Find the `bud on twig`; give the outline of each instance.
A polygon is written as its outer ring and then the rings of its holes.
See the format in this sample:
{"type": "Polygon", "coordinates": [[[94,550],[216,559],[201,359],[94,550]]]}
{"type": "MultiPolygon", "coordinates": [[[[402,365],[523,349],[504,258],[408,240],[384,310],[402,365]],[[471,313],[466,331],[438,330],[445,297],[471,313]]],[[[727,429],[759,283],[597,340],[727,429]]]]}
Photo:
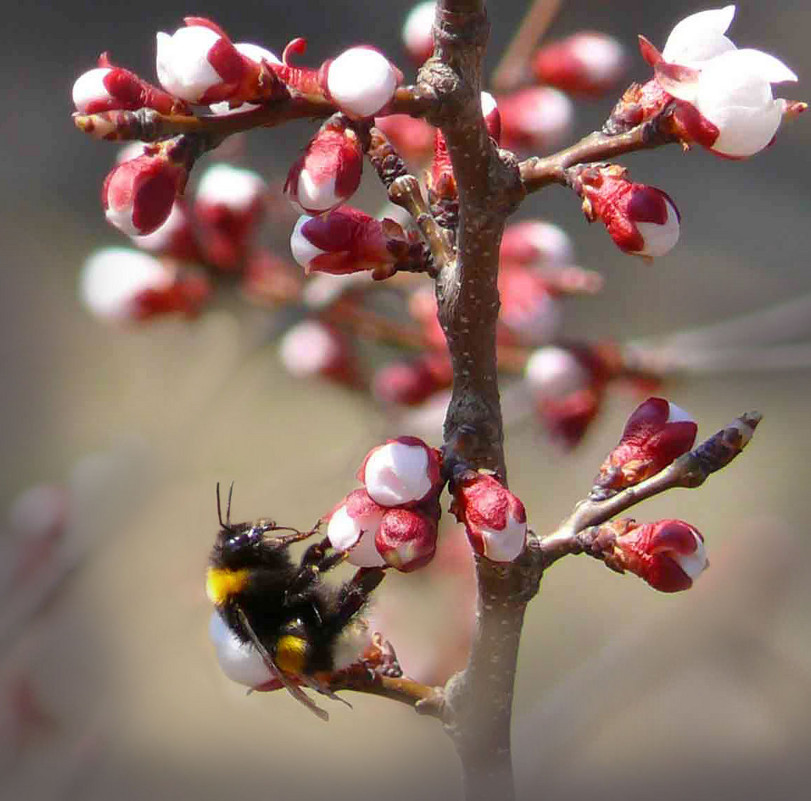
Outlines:
{"type": "Polygon", "coordinates": [[[330,514],[327,529],[327,536],[335,549],[349,551],[348,561],[359,567],[379,567],[384,565],[385,561],[375,546],[375,536],[386,509],[375,502],[364,489],[357,489],[345,497],[330,514]]]}
{"type": "Polygon", "coordinates": [[[387,564],[402,572],[411,572],[425,566],[432,560],[436,550],[438,513],[438,505],[435,516],[416,509],[392,508],[386,511],[375,536],[375,546],[387,564]]]}
{"type": "Polygon", "coordinates": [[[329,94],[341,111],[353,118],[364,118],[373,116],[378,113],[388,104],[403,76],[380,52],[365,45],[348,49],[327,65],[326,82],[329,94]]]}
{"type": "Polygon", "coordinates": [[[370,497],[382,506],[412,506],[423,502],[434,496],[441,488],[440,465],[437,451],[418,438],[405,436],[388,441],[369,452],[358,471],[358,478],[363,482],[370,497]]]}

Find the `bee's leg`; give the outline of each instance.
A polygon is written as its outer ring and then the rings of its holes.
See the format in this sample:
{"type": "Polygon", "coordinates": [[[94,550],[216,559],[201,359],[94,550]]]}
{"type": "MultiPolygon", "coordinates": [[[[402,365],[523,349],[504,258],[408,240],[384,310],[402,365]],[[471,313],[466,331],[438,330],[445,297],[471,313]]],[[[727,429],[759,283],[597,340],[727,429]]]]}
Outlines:
{"type": "MultiPolygon", "coordinates": [[[[300,532],[295,530],[293,533],[279,536],[269,537],[263,541],[279,548],[285,548],[292,544],[309,538],[316,532],[314,530],[300,532]]],[[[275,528],[269,530],[279,530],[275,528]]]]}
{"type": "Polygon", "coordinates": [[[336,551],[329,554],[325,553],[330,546],[330,540],[326,539],[309,547],[303,555],[300,568],[297,574],[290,583],[285,596],[285,603],[289,604],[301,599],[302,595],[317,578],[319,574],[328,570],[339,564],[347,558],[348,553],[344,551],[336,551]]]}
{"type": "Polygon", "coordinates": [[[336,616],[338,625],[345,625],[357,614],[364,605],[372,591],[378,586],[385,576],[385,571],[380,568],[359,568],[351,580],[342,586],[340,591],[336,616]]]}

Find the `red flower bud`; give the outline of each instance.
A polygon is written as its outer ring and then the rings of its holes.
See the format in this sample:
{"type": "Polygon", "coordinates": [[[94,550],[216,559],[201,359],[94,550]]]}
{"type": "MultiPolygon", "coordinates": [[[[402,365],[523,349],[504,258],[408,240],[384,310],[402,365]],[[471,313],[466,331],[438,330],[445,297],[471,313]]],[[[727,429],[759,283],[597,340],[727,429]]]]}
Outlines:
{"type": "Polygon", "coordinates": [[[354,194],[360,184],[363,162],[363,153],[356,132],[346,125],[346,120],[339,117],[330,119],[310,141],[305,151],[290,169],[284,189],[289,200],[308,214],[315,214],[334,209],[354,194]]]}
{"type": "Polygon", "coordinates": [[[627,531],[616,538],[612,559],[618,566],[639,576],[655,589],[664,592],[676,592],[690,588],[697,577],[709,564],[706,555],[703,536],[693,527],[681,520],[662,520],[640,525],[632,524],[627,531]]]}
{"type": "Polygon", "coordinates": [[[451,386],[453,377],[450,359],[447,352],[429,353],[411,362],[394,362],[376,371],[373,382],[373,394],[382,402],[396,405],[415,406],[420,404],[436,392],[451,386]]]}
{"type": "Polygon", "coordinates": [[[536,265],[540,266],[551,263],[558,264],[571,264],[574,260],[574,253],[570,238],[561,228],[554,224],[539,220],[529,220],[510,225],[505,229],[500,248],[500,259],[502,263],[525,266],[536,265]]]}
{"type": "Polygon", "coordinates": [[[510,562],[517,558],[524,548],[527,530],[526,513],[522,502],[492,475],[471,471],[456,482],[454,490],[454,501],[451,509],[459,522],[464,523],[468,538],[475,553],[497,562],[510,562]]]}
{"type": "Polygon", "coordinates": [[[563,94],[557,90],[549,87],[530,87],[506,96],[499,96],[498,104],[501,120],[501,143],[503,147],[513,150],[529,150],[548,149],[560,143],[569,131],[573,117],[573,107],[571,101],[563,94]]]}
{"type": "Polygon", "coordinates": [[[697,425],[685,411],[665,399],[653,397],[641,403],[629,418],[619,443],[606,458],[595,481],[595,488],[618,490],[638,483],[654,475],[692,448],[696,437],[697,425]]]}
{"type": "Polygon", "coordinates": [[[558,302],[548,290],[545,282],[538,272],[519,266],[502,266],[497,277],[501,304],[499,311],[499,323],[511,334],[510,338],[527,345],[540,345],[550,341],[558,331],[561,319],[561,310],[558,302]]]}
{"type": "Polygon", "coordinates": [[[436,551],[437,535],[437,520],[425,513],[414,509],[392,508],[385,513],[375,536],[375,546],[387,564],[402,572],[411,572],[427,565],[432,559],[436,551]]]}

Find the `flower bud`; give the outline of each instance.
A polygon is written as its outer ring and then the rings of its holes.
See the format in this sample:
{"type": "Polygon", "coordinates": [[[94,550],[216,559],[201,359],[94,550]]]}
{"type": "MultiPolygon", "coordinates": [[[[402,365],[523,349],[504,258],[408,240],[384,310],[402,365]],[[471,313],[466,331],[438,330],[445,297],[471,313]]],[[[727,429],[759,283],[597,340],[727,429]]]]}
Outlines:
{"type": "Polygon", "coordinates": [[[210,290],[204,278],[195,274],[186,274],[170,267],[148,254],[125,248],[107,248],[97,252],[86,261],[81,274],[79,291],[82,302],[95,316],[110,321],[143,320],[162,313],[179,312],[193,317],[207,298],[210,290]]]}
{"type": "Polygon", "coordinates": [[[612,559],[618,566],[639,576],[655,589],[664,592],[674,592],[689,589],[695,580],[708,566],[703,537],[695,528],[680,520],[663,520],[639,525],[632,524],[627,532],[616,537],[612,559]]]}
{"type": "Polygon", "coordinates": [[[373,395],[383,403],[408,406],[417,406],[439,390],[452,386],[453,373],[449,356],[447,352],[428,353],[417,359],[407,362],[397,362],[386,365],[376,372],[373,381],[373,395]]]}
{"type": "Polygon", "coordinates": [[[310,141],[305,151],[290,169],[284,189],[285,194],[291,202],[301,208],[305,213],[313,215],[334,209],[353,195],[360,185],[363,163],[363,152],[356,132],[346,124],[346,118],[331,118],[310,141]]]}
{"type": "Polygon", "coordinates": [[[438,452],[416,437],[403,436],[371,449],[358,471],[358,477],[364,484],[369,495],[376,503],[386,507],[414,505],[431,497],[441,489],[440,466],[438,452]]]}
{"type": "Polygon", "coordinates": [[[519,266],[501,267],[498,277],[498,284],[501,303],[499,311],[499,322],[520,344],[539,345],[550,341],[558,331],[562,317],[559,302],[550,294],[542,277],[532,270],[519,266]]]}
{"type": "Polygon", "coordinates": [[[492,94],[482,91],[480,96],[482,113],[488,133],[493,140],[498,144],[501,136],[501,118],[496,99],[492,94]]]}
{"type": "Polygon", "coordinates": [[[234,632],[224,621],[218,611],[214,611],[210,619],[209,628],[209,636],[214,647],[219,665],[226,677],[237,683],[253,688],[257,688],[268,683],[274,678],[259,652],[252,643],[241,641],[234,632]]]}
{"type": "Polygon", "coordinates": [[[511,562],[519,556],[525,545],[527,530],[525,509],[522,502],[492,475],[471,471],[457,480],[454,490],[454,501],[451,510],[460,522],[464,524],[468,538],[474,551],[478,554],[496,562],[511,562]]]}
{"type": "Polygon", "coordinates": [[[549,149],[560,143],[568,133],[571,126],[574,111],[571,101],[562,93],[550,87],[530,87],[497,99],[501,120],[501,143],[503,147],[514,150],[528,150],[549,149]]]}
{"type": "Polygon", "coordinates": [[[402,79],[402,74],[378,51],[370,47],[360,46],[345,51],[328,65],[326,82],[329,94],[341,111],[354,118],[370,117],[381,111],[393,97],[396,88],[402,79]]]}
{"type": "Polygon", "coordinates": [[[629,181],[625,168],[610,166],[585,168],[579,175],[579,190],[583,198],[583,211],[589,221],[601,220],[617,246],[624,252],[648,258],[658,257],[666,254],[678,242],[680,227],[680,215],[671,198],[659,189],[629,181]]]}
{"type": "MultiPolygon", "coordinates": [[[[234,47],[239,53],[260,67],[263,61],[271,65],[282,65],[281,60],[270,50],[252,43],[235,43],[234,47]]],[[[259,104],[245,103],[234,107],[232,101],[226,100],[210,104],[209,109],[216,115],[226,115],[232,113],[243,113],[260,107],[259,104]]]]}
{"type": "Polygon", "coordinates": [[[628,419],[620,441],[606,458],[595,481],[595,488],[618,490],[634,485],[654,475],[692,448],[696,437],[697,425],[683,409],[662,398],[652,397],[641,403],[628,419]]]}
{"type": "Polygon", "coordinates": [[[194,211],[199,224],[201,243],[207,261],[222,270],[231,271],[239,268],[245,259],[251,238],[264,211],[268,188],[261,176],[251,170],[235,168],[224,163],[212,164],[203,174],[196,192],[194,211]]]}
{"type": "Polygon", "coordinates": [[[349,494],[335,508],[329,518],[326,535],[335,549],[349,551],[348,561],[359,567],[382,567],[386,562],[377,550],[375,544],[375,536],[386,509],[374,502],[364,489],[357,489],[349,494]]]}
{"type": "Polygon", "coordinates": [[[176,198],[185,185],[188,176],[187,167],[172,158],[167,149],[148,153],[118,165],[107,175],[102,188],[102,200],[107,220],[121,231],[131,236],[139,236],[151,233],[164,223],[170,214],[176,198]]]}
{"type": "Polygon", "coordinates": [[[557,398],[539,399],[538,410],[544,427],[551,440],[565,450],[571,450],[581,442],[601,408],[604,393],[600,387],[588,387],[557,398]]]}
{"type": "Polygon", "coordinates": [[[546,346],[533,351],[526,363],[524,371],[524,377],[532,392],[541,399],[560,399],[572,393],[585,389],[591,385],[592,378],[588,369],[572,351],[556,346],[546,346]]]}
{"type": "Polygon", "coordinates": [[[386,511],[375,536],[375,547],[388,565],[402,572],[411,572],[427,565],[432,559],[436,551],[437,535],[437,521],[423,512],[411,509],[391,508],[386,511]]]}
{"type": "Polygon", "coordinates": [[[402,229],[393,221],[385,219],[381,222],[353,207],[344,206],[319,217],[301,216],[291,235],[291,252],[296,262],[304,268],[306,273],[313,271],[337,274],[343,274],[368,270],[372,271],[374,279],[387,277],[394,272],[395,257],[389,248],[390,236],[399,241],[406,239],[402,229]]]}
{"type": "Polygon", "coordinates": [[[621,78],[626,65],[625,54],[621,45],[612,37],[598,32],[582,31],[557,42],[551,43],[541,48],[533,58],[532,71],[538,81],[555,87],[570,94],[591,97],[599,96],[616,85],[621,78]]]}
{"type": "Polygon", "coordinates": [[[569,236],[557,225],[539,220],[528,220],[507,226],[501,239],[500,258],[502,263],[526,266],[552,263],[557,264],[571,264],[574,260],[574,250],[569,236]]]}
{"type": "Polygon", "coordinates": [[[281,339],[279,345],[279,352],[281,360],[288,372],[297,377],[323,376],[343,382],[351,379],[354,375],[347,341],[336,329],[314,320],[304,320],[288,330],[281,339]]]}
{"type": "Polygon", "coordinates": [[[412,7],[407,16],[401,31],[402,40],[408,54],[417,67],[421,65],[433,54],[433,26],[435,14],[435,2],[430,0],[418,3],[412,7]]]}

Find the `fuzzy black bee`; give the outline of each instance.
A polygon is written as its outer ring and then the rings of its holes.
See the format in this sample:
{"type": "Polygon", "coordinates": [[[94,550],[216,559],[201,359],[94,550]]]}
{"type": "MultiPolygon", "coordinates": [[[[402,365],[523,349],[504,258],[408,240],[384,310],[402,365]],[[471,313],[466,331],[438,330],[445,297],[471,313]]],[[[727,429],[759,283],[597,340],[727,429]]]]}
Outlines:
{"type": "Polygon", "coordinates": [[[298,686],[303,684],[332,697],[323,679],[328,674],[359,660],[363,645],[370,637],[358,615],[385,574],[380,568],[360,569],[351,580],[335,586],[325,583],[320,575],[344,561],[347,552],[333,550],[326,538],[306,548],[299,564],[295,564],[288,553],[288,546],[316,535],[319,527],[303,532],[276,525],[271,519],[233,525],[230,520],[231,491],[229,495],[225,522],[222,517],[218,484],[217,501],[220,530],[211,554],[207,578],[207,592],[222,622],[237,639],[246,658],[257,655],[247,650],[254,647],[270,674],[297,699],[323,719],[327,716],[298,686]]]}

